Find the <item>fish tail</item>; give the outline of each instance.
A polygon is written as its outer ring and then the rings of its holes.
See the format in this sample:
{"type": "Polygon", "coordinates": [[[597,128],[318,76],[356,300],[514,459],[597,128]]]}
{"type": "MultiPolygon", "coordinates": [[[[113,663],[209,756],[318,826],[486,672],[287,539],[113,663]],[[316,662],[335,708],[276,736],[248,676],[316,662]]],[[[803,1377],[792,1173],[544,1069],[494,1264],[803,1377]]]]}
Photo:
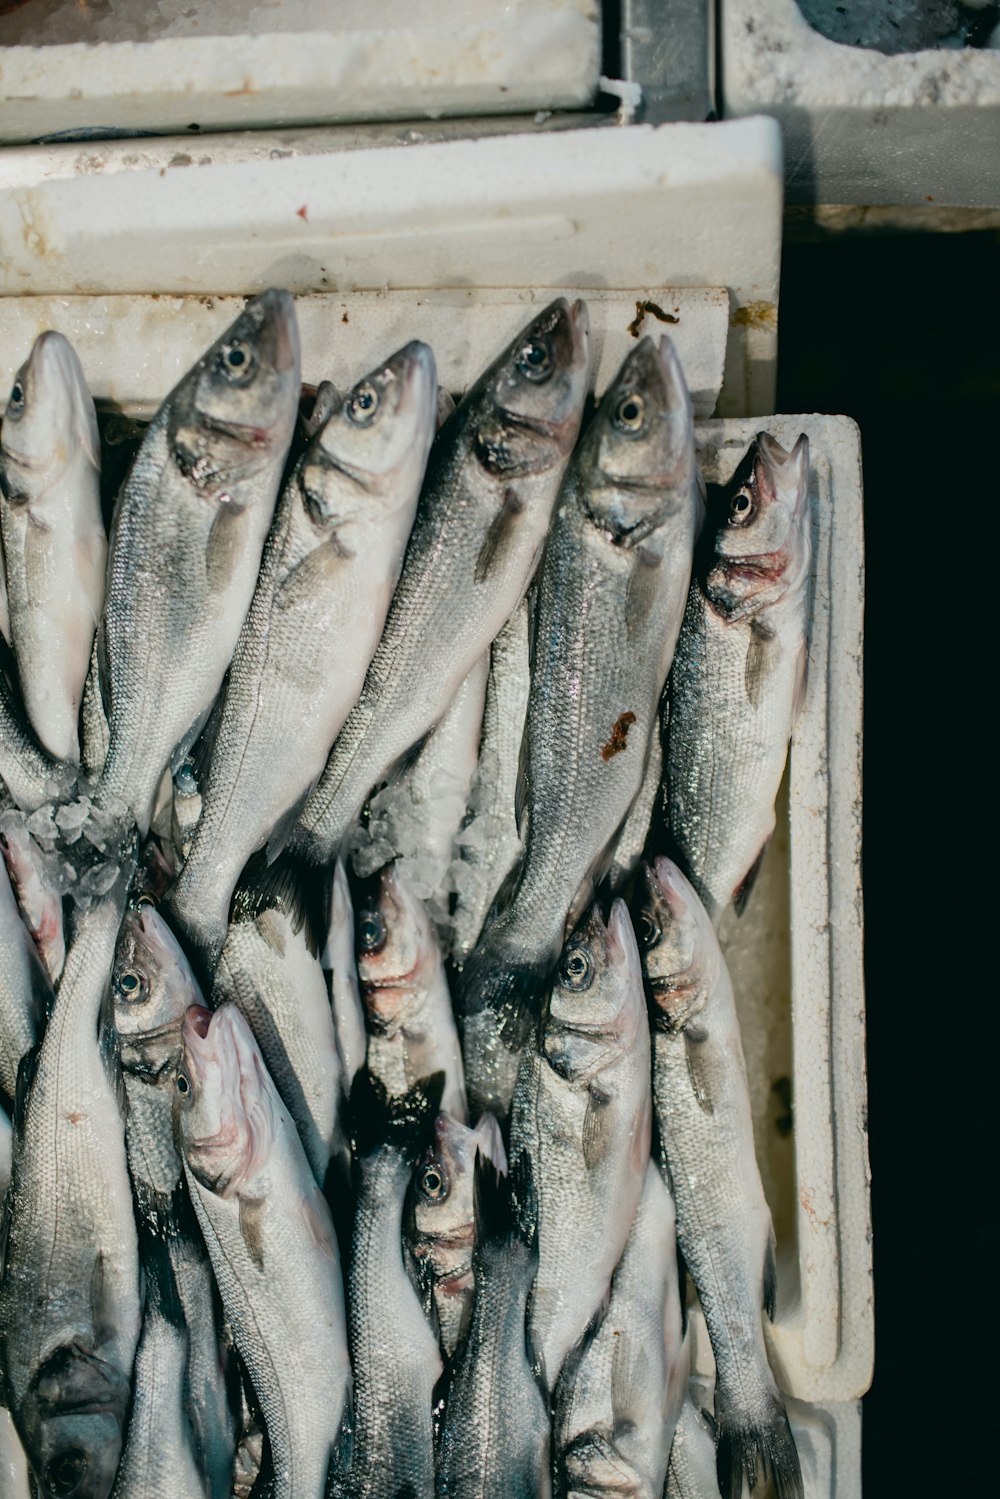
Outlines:
{"type": "Polygon", "coordinates": [[[723,1499],[742,1499],[744,1477],[753,1492],[760,1475],[772,1482],[776,1499],[803,1499],[803,1484],[800,1463],[786,1412],[776,1391],[767,1409],[757,1421],[744,1415],[733,1417],[716,1401],[716,1424],[718,1436],[716,1454],[718,1484],[723,1499]]]}
{"type": "Polygon", "coordinates": [[[445,1081],[443,1070],[418,1080],[404,1095],[391,1096],[378,1078],[371,1075],[366,1067],[361,1067],[352,1084],[350,1107],[352,1141],[357,1156],[368,1156],[383,1145],[391,1145],[415,1165],[440,1107],[445,1081]]]}
{"type": "Polygon", "coordinates": [[[522,1051],[540,1011],[552,965],[548,959],[532,959],[510,952],[487,936],[463,966],[458,985],[458,1006],[461,1014],[466,1015],[489,1010],[497,1016],[499,1037],[509,1051],[522,1051]]]}

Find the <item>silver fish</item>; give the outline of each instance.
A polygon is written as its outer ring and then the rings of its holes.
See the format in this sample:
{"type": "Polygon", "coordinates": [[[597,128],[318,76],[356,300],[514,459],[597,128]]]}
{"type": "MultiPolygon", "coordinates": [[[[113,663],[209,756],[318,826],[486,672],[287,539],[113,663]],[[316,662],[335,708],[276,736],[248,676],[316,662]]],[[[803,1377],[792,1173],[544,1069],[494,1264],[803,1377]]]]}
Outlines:
{"type": "MultiPolygon", "coordinates": [[[[519,1012],[536,1007],[566,937],[590,901],[608,862],[615,838],[643,784],[647,751],[684,609],[701,506],[695,459],[691,400],[672,343],[644,338],[629,354],[574,455],[559,496],[541,570],[530,693],[522,757],[525,854],[515,889],[508,902],[491,916],[461,976],[460,1003],[465,1014],[494,1011],[511,1046],[518,1044],[519,1012]]],[[[504,1112],[510,1099],[493,1095],[491,1076],[480,1082],[477,1054],[469,1053],[470,1095],[476,1105],[504,1112]]]]}
{"type": "Polygon", "coordinates": [[[336,735],[357,699],[383,627],[409,536],[434,428],[436,380],[433,354],[424,343],[408,344],[359,382],[316,433],[284,488],[264,550],[259,580],[207,737],[212,745],[200,783],[202,811],[183,870],[168,898],[169,910],[202,953],[210,972],[225,939],[230,897],[246,861],[270,839],[271,856],[280,849],[280,832],[321,773],[336,735]]]}
{"type": "Polygon", "coordinates": [[[716,1469],[715,1425],[705,1410],[706,1401],[711,1404],[711,1389],[703,1390],[700,1380],[692,1379],[680,1412],[671,1449],[666,1486],[663,1499],[720,1499],[716,1469]]]}
{"type": "Polygon", "coordinates": [[[657,858],[654,867],[644,866],[638,917],[645,975],[651,995],[653,1032],[653,1093],[664,1168],[676,1202],[678,1243],[701,1300],[716,1361],[715,1421],[718,1437],[718,1478],[724,1499],[740,1499],[744,1475],[752,1488],[761,1469],[773,1478],[778,1499],[802,1499],[802,1482],[798,1459],[781,1396],[768,1366],[761,1323],[761,1306],[772,1315],[775,1293],[774,1236],[755,1156],[746,1074],[731,983],[712,923],[691,885],[667,858],[657,858]]]}
{"type": "Polygon", "coordinates": [[[22,919],[4,863],[0,862],[0,1013],[0,1094],[10,1103],[14,1101],[18,1068],[21,1058],[36,1044],[54,997],[51,982],[22,919]]]}
{"type": "Polygon", "coordinates": [[[331,1001],[334,1017],[343,1093],[348,1099],[356,1075],[365,1062],[367,1044],[364,1014],[355,960],[354,916],[347,872],[343,859],[338,859],[333,874],[330,904],[330,918],[326,950],[323,956],[323,965],[330,973],[331,1001]]]}
{"type": "Polygon", "coordinates": [[[275,1499],[321,1499],[350,1389],[345,1313],[339,1256],[331,1219],[290,1117],[268,1075],[250,1028],[234,1005],[225,1004],[213,1014],[197,1006],[188,1011],[182,1026],[183,1060],[177,1075],[178,1103],[176,1125],[189,1186],[235,1342],[254,1389],[267,1428],[275,1499]]]}
{"type": "Polygon", "coordinates": [[[270,1076],[295,1124],[317,1182],[322,1186],[332,1157],[347,1167],[348,1148],[340,1126],[342,1084],[336,1034],[325,977],[318,957],[317,917],[309,913],[296,867],[284,859],[258,877],[248,876],[237,889],[228,934],[215,975],[212,1003],[234,1002],[250,1025],[270,1076]]]}
{"type": "Polygon", "coordinates": [[[63,334],[46,331],[36,339],[29,358],[17,373],[4,417],[0,445],[0,514],[10,615],[11,639],[27,713],[43,747],[58,760],[78,761],[80,705],[95,633],[104,603],[107,551],[100,496],[100,445],[94,405],[77,355],[63,334]]]}
{"type": "Polygon", "coordinates": [[[480,1157],[501,1174],[507,1174],[506,1155],[498,1123],[490,1114],[483,1115],[473,1130],[443,1112],[435,1119],[433,1139],[414,1172],[412,1219],[407,1230],[413,1258],[422,1269],[433,1300],[443,1352],[450,1359],[468,1326],[474,1286],[473,1266],[475,1161],[480,1157]]]}
{"type": "Polygon", "coordinates": [[[555,495],[579,429],[589,370],[589,322],[584,304],[558,299],[538,315],[477,382],[442,428],[434,444],[399,583],[359,701],[344,724],[322,777],[299,818],[296,840],[314,863],[330,863],[369,792],[417,745],[443,715],[466,676],[509,617],[527,588],[546,532],[555,495]]]}
{"type": "Polygon", "coordinates": [[[51,801],[62,800],[70,795],[76,779],[76,768],[71,763],[52,760],[39,744],[26,721],[21,707],[11,690],[4,673],[0,671],[0,779],[6,786],[15,804],[29,813],[51,801]]]}
{"type": "Polygon", "coordinates": [[[128,856],[111,892],[77,913],[73,938],[49,1023],[30,1067],[22,1074],[25,1088],[16,1122],[12,1178],[5,1209],[5,1247],[0,1294],[0,1365],[8,1404],[42,1495],[107,1499],[117,1470],[130,1399],[130,1378],[140,1324],[137,1241],[127,1166],[118,1074],[98,1041],[98,1025],[134,859],[128,856]]]}
{"type": "Polygon", "coordinates": [[[529,606],[525,598],[492,644],[478,763],[470,795],[468,819],[459,834],[451,880],[456,892],[456,904],[452,919],[452,957],[462,964],[477,942],[495,896],[521,855],[522,847],[515,814],[517,779],[530,682],[529,657],[529,606]]]}
{"type": "MultiPolygon", "coordinates": [[[[200,1472],[211,1499],[228,1499],[235,1444],[235,1425],[231,1402],[232,1370],[225,1370],[221,1344],[221,1311],[206,1252],[185,1185],[182,1162],[174,1140],[173,1117],[176,1074],[181,1058],[181,1023],[188,1007],[202,1004],[201,993],[184,954],[162,916],[147,903],[126,913],[119,939],[111,981],[115,1026],[127,1100],[126,1147],[140,1233],[139,1248],[145,1273],[157,1279],[167,1304],[158,1315],[172,1324],[149,1331],[150,1361],[155,1365],[154,1349],[162,1344],[163,1358],[173,1366],[183,1342],[185,1419],[191,1428],[200,1472]]],[[[141,1448],[134,1448],[129,1464],[145,1471],[141,1448]]],[[[172,1412],[173,1390],[165,1394],[172,1412]]],[[[155,1403],[147,1419],[155,1420],[155,1403]]]]}
{"type": "Polygon", "coordinates": [[[283,465],[292,436],[300,384],[298,335],[292,298],[287,292],[271,290],[251,300],[242,314],[172,391],[151,423],[116,506],[111,532],[107,598],[99,633],[101,682],[107,703],[110,740],[95,799],[113,809],[124,803],[145,833],[162,772],[181,745],[185,751],[206,718],[221,685],[251,601],[283,465]]]}
{"type": "Polygon", "coordinates": [[[811,553],[808,438],[803,434],[789,454],[767,432],[760,432],[720,500],[718,518],[697,564],[670,679],[663,809],[671,848],[716,924],[731,901],[743,910],[774,827],[774,804],[786,761],[789,738],[805,691],[811,553]]]}
{"type": "Polygon", "coordinates": [[[662,782],[663,761],[659,722],[653,726],[647,757],[646,769],[642,785],[615,841],[614,851],[606,876],[607,886],[611,891],[619,894],[638,867],[646,844],[662,782]]]}
{"type": "Polygon", "coordinates": [[[523,1155],[507,1181],[497,1176],[484,1161],[476,1167],[474,1272],[476,1289],[468,1335],[459,1350],[449,1378],[438,1455],[437,1494],[452,1499],[548,1499],[551,1494],[550,1419],[547,1400],[529,1360],[525,1324],[538,1265],[537,1211],[528,1158],[523,1155]]]}
{"type": "Polygon", "coordinates": [[[367,1068],[393,1098],[405,1095],[418,1079],[442,1071],[445,1076],[442,1108],[462,1123],[467,1116],[463,1062],[439,942],[428,915],[398,867],[390,864],[358,888],[355,900],[355,934],[357,967],[368,1032],[367,1068]]]}
{"type": "Polygon", "coordinates": [[[662,1499],[671,1443],[688,1382],[689,1357],[684,1335],[676,1249],[674,1204],[654,1162],[648,1164],[642,1194],[626,1247],[614,1275],[607,1312],[592,1339],[585,1339],[565,1365],[556,1398],[555,1443],[567,1493],[635,1495],[635,1499],[662,1499]]]}
{"type": "Polygon", "coordinates": [[[0,814],[0,848],[23,921],[52,984],[57,984],[63,971],[66,955],[62,892],[58,887],[53,858],[40,847],[27,829],[22,814],[10,810],[0,814]]]}
{"type": "Polygon", "coordinates": [[[379,1083],[364,1070],[358,1074],[352,1093],[356,1206],[348,1287],[351,1357],[354,1374],[354,1444],[350,1470],[337,1494],[345,1499],[394,1499],[400,1495],[431,1496],[434,1492],[433,1392],[443,1367],[437,1339],[426,1317],[408,1267],[403,1235],[405,1205],[412,1173],[440,1101],[442,1076],[418,1081],[403,1098],[390,1099],[379,1083]]]}
{"type": "Polygon", "coordinates": [[[596,906],[566,945],[536,1046],[529,1046],[522,1058],[511,1113],[510,1155],[513,1168],[523,1153],[530,1157],[538,1204],[539,1264],[529,1322],[531,1342],[548,1389],[553,1390],[567,1355],[601,1306],[626,1243],[640,1199],[649,1158],[652,1110],[649,1075],[650,1045],[638,950],[626,907],[620,899],[613,904],[606,927],[596,906]]]}

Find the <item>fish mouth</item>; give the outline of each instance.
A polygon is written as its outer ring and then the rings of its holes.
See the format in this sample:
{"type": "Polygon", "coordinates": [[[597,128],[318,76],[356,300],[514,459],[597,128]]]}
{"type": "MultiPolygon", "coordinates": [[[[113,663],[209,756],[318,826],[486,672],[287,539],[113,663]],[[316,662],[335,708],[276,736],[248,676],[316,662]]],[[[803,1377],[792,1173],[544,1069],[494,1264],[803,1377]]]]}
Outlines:
{"type": "Polygon", "coordinates": [[[278,423],[273,423],[268,426],[250,423],[239,423],[200,413],[200,426],[206,430],[231,438],[245,446],[253,448],[262,448],[268,445],[278,423]]]}
{"type": "Polygon", "coordinates": [[[423,1231],[416,1235],[418,1246],[425,1251],[433,1246],[441,1248],[460,1248],[471,1247],[474,1242],[475,1222],[469,1221],[453,1230],[436,1232],[423,1231]]]}

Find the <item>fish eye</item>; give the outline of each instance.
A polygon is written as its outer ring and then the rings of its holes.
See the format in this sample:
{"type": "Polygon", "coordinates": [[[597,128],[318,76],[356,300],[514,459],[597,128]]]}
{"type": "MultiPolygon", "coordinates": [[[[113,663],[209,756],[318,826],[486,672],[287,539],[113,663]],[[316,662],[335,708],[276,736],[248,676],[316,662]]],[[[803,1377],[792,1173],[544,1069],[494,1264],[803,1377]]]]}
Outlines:
{"type": "Polygon", "coordinates": [[[8,409],[15,408],[19,409],[23,406],[24,400],[24,390],[20,381],[16,380],[11,390],[8,405],[8,409]]]}
{"type": "Polygon", "coordinates": [[[517,356],[516,362],[518,370],[529,380],[539,382],[547,378],[552,369],[552,353],[547,341],[533,337],[523,344],[517,356]]]}
{"type": "Polygon", "coordinates": [[[366,381],[355,388],[347,403],[347,414],[350,420],[356,424],[364,425],[372,421],[380,405],[379,393],[371,383],[366,381]]]}
{"type": "Polygon", "coordinates": [[[655,947],[661,936],[661,928],[649,911],[641,911],[640,916],[640,928],[639,937],[643,947],[650,948],[655,947]]]}
{"type": "Polygon", "coordinates": [[[621,397],[615,409],[613,419],[618,430],[628,435],[635,435],[642,430],[645,423],[645,401],[638,392],[629,392],[621,397]]]}
{"type": "Polygon", "coordinates": [[[428,1201],[435,1202],[441,1199],[447,1193],[447,1182],[444,1174],[440,1167],[432,1163],[424,1167],[420,1174],[419,1181],[419,1187],[422,1194],[428,1201]]]}
{"type": "Polygon", "coordinates": [[[730,521],[735,524],[743,524],[751,518],[754,512],[754,504],[752,496],[745,489],[740,489],[734,496],[730,505],[730,521]]]}
{"type": "Polygon", "coordinates": [[[176,1087],[179,1094],[183,1097],[189,1096],[191,1090],[191,1086],[188,1078],[185,1073],[178,1071],[176,1078],[176,1087]]]}
{"type": "Polygon", "coordinates": [[[384,944],[386,935],[385,925],[377,912],[369,912],[364,915],[359,923],[358,930],[358,935],[361,951],[369,953],[379,952],[384,944]]]}
{"type": "Polygon", "coordinates": [[[232,340],[223,345],[220,355],[220,367],[231,383],[242,383],[249,378],[253,367],[253,358],[249,346],[241,340],[232,340]]]}
{"type": "Polygon", "coordinates": [[[116,985],[119,996],[125,1001],[135,1003],[145,1000],[148,996],[148,984],[145,975],[138,969],[130,967],[119,970],[116,981],[116,985]]]}
{"type": "Polygon", "coordinates": [[[78,1448],[70,1448],[56,1454],[46,1465],[42,1477],[43,1488],[54,1496],[69,1496],[73,1494],[89,1466],[86,1453],[78,1448]]]}
{"type": "Polygon", "coordinates": [[[589,953],[581,947],[575,947],[568,952],[562,964],[562,980],[564,987],[575,992],[581,992],[590,987],[593,977],[593,966],[589,953]]]}

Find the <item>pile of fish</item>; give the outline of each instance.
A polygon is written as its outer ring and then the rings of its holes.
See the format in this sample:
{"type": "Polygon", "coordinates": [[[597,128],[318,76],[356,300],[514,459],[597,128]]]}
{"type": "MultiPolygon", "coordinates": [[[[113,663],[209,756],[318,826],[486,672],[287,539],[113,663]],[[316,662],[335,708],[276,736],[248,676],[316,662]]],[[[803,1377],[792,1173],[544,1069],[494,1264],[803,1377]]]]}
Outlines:
{"type": "Polygon", "coordinates": [[[588,310],[561,298],[542,310],[457,404],[437,390],[433,351],[413,341],[344,392],[303,387],[293,298],[274,289],[255,298],[131,439],[136,452],[117,494],[106,493],[109,450],[74,351],[58,332],[40,336],[12,388],[2,427],[3,662],[0,671],[0,983],[0,1372],[2,1492],[79,1499],[628,1495],[731,1499],[769,1480],[781,1499],[802,1494],[799,1462],[761,1331],[776,1295],[773,1234],[755,1157],[734,996],[715,929],[730,902],[745,903],[768,838],[805,671],[810,560],[808,440],[787,451],[762,431],[726,487],[707,491],[696,466],[691,400],[669,339],[637,341],[598,405],[591,400],[588,310]],[[685,1277],[700,1297],[716,1363],[714,1398],[690,1381],[685,1277]]]}

